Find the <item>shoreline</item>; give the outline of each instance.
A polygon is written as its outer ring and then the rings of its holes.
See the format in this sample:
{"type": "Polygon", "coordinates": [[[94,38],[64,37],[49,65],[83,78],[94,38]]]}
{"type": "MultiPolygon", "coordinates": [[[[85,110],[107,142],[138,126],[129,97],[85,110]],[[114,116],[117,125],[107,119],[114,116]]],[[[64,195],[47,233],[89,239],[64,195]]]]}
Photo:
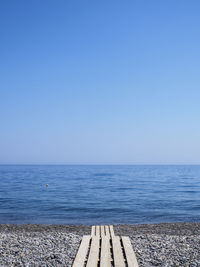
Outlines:
{"type": "MultiPolygon", "coordinates": [[[[168,222],[164,223],[140,224],[113,224],[116,234],[121,235],[144,234],[159,234],[182,235],[200,235],[200,222],[168,222]]],[[[68,233],[73,233],[81,235],[85,235],[90,234],[92,225],[87,225],[59,224],[0,224],[0,232],[25,231],[35,232],[50,231],[58,231],[68,233]]]]}
{"type": "MultiPolygon", "coordinates": [[[[30,224],[19,225],[9,224],[0,224],[0,266],[61,266],[70,267],[78,249],[83,235],[91,234],[91,226],[81,225],[52,225],[30,224]]],[[[175,223],[144,224],[124,225],[114,225],[114,231],[116,235],[128,235],[132,244],[140,267],[157,266],[200,266],[200,222],[182,223],[175,223]]]]}

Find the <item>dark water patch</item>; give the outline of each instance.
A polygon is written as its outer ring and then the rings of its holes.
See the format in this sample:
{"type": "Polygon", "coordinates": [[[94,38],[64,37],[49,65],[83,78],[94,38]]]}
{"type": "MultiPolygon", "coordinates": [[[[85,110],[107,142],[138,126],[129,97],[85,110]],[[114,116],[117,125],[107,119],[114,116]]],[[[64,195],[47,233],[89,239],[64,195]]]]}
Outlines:
{"type": "Polygon", "coordinates": [[[92,176],[99,177],[110,177],[114,176],[114,173],[95,173],[91,175],[94,175],[92,176]]]}

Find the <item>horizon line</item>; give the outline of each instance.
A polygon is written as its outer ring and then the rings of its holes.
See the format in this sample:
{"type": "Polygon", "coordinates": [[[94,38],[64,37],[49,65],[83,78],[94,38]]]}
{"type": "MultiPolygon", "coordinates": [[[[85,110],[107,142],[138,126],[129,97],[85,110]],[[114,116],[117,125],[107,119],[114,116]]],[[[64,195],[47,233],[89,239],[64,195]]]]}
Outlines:
{"type": "Polygon", "coordinates": [[[118,165],[125,166],[133,166],[142,165],[152,166],[159,165],[161,166],[166,165],[164,166],[171,165],[176,165],[184,166],[182,165],[189,166],[191,165],[198,166],[200,165],[200,163],[0,163],[0,166],[7,165],[7,166],[18,165],[32,165],[39,166],[43,165],[50,166],[50,165],[55,166],[98,166],[106,166],[104,165],[111,166],[120,166],[118,165]]]}

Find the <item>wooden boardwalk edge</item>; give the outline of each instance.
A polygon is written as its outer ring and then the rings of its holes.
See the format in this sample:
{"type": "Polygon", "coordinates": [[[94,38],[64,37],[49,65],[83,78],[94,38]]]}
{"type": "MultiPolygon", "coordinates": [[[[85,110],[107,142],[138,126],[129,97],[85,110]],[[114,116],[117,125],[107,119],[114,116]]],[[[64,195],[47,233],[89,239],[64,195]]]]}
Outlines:
{"type": "Polygon", "coordinates": [[[77,267],[84,266],[85,260],[86,262],[86,257],[88,252],[91,236],[87,235],[83,236],[83,237],[81,242],[77,253],[72,266],[75,267],[77,267]]]}
{"type": "Polygon", "coordinates": [[[129,237],[125,236],[122,236],[121,238],[123,245],[126,258],[128,266],[138,267],[139,266],[133,249],[132,246],[131,242],[129,237]]]}

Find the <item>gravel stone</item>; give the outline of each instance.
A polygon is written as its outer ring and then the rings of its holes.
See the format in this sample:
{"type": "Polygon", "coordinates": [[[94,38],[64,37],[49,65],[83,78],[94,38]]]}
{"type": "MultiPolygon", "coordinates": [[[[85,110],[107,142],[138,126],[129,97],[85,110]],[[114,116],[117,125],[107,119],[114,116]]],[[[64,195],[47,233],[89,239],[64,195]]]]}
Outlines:
{"type": "Polygon", "coordinates": [[[176,266],[185,267],[195,267],[200,266],[200,223],[163,223],[159,224],[125,225],[115,225],[115,235],[128,235],[130,238],[140,267],[160,266],[165,267],[171,266],[178,267],[176,266]]]}
{"type": "Polygon", "coordinates": [[[0,233],[0,266],[40,266],[71,266],[76,253],[80,243],[82,236],[77,235],[72,233],[60,233],[55,231],[51,233],[42,232],[36,232],[26,233],[17,231],[17,233],[0,233]]]}
{"type": "MultiPolygon", "coordinates": [[[[53,266],[58,267],[67,267],[71,266],[80,244],[83,235],[90,234],[91,230],[91,226],[75,225],[10,225],[2,224],[0,227],[0,267],[12,267],[16,266],[33,267],[49,267],[53,266]]],[[[160,266],[165,267],[171,266],[196,267],[200,266],[200,223],[166,223],[164,224],[128,225],[115,225],[114,230],[116,235],[126,235],[130,237],[138,262],[140,267],[160,266]]]]}

